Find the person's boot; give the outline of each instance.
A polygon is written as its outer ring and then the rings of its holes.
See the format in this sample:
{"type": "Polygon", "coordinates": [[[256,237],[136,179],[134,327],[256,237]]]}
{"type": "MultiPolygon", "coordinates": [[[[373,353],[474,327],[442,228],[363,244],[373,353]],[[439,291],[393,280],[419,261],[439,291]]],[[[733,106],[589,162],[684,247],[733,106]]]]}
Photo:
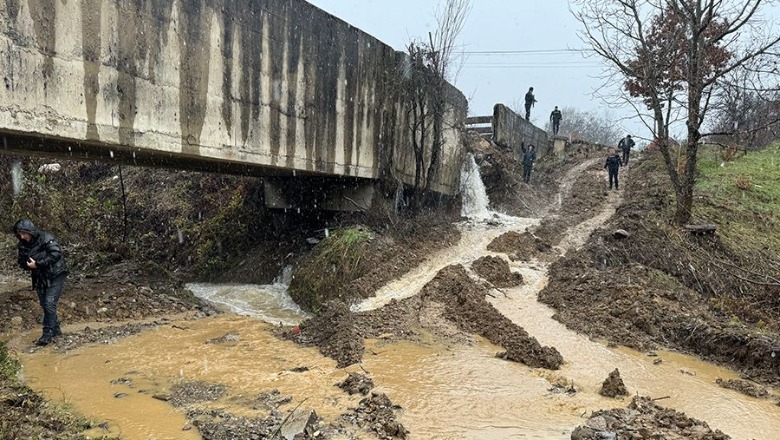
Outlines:
{"type": "Polygon", "coordinates": [[[38,346],[45,346],[52,342],[53,337],[52,336],[52,335],[48,333],[45,333],[34,343],[38,346]]]}
{"type": "Polygon", "coordinates": [[[58,326],[53,332],[53,337],[57,337],[62,336],[62,332],[60,328],[58,326]]]}

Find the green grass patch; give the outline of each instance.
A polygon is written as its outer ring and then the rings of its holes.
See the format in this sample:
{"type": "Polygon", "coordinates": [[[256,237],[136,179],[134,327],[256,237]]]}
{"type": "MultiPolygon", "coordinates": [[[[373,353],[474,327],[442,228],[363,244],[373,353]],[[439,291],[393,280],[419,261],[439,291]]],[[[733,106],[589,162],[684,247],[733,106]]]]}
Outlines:
{"type": "Polygon", "coordinates": [[[10,380],[16,378],[17,373],[20,369],[20,364],[18,360],[14,357],[11,354],[8,350],[7,346],[4,342],[0,342],[0,377],[5,378],[10,380]]]}
{"type": "Polygon", "coordinates": [[[352,281],[363,275],[370,269],[361,260],[366,251],[368,242],[373,238],[373,233],[365,227],[357,226],[335,231],[317,245],[311,255],[307,256],[297,270],[288,290],[292,298],[303,308],[314,313],[322,312],[322,307],[328,300],[337,298],[341,299],[352,281]]]}
{"type": "Polygon", "coordinates": [[[780,186],[780,144],[776,144],[763,150],[738,155],[731,160],[723,160],[726,155],[721,148],[707,147],[701,149],[699,159],[699,172],[694,204],[694,217],[699,220],[716,223],[723,239],[731,246],[737,248],[752,248],[775,254],[780,253],[780,186]]]}

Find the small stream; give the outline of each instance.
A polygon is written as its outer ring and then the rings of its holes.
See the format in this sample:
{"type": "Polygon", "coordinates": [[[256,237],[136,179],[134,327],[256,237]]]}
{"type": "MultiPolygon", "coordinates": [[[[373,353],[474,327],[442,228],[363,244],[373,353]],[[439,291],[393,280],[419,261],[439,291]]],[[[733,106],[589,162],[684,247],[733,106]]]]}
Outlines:
{"type": "MultiPolygon", "coordinates": [[[[339,369],[315,349],[304,348],[272,336],[272,325],[298,323],[306,317],[288,298],[284,278],[269,286],[191,284],[189,288],[197,295],[222,306],[233,313],[156,328],[109,345],[99,344],[82,347],[62,355],[49,352],[21,353],[26,383],[55,400],[65,401],[89,417],[108,422],[108,431],[96,430],[93,435],[120,434],[128,440],[165,439],[199,439],[196,430],[182,430],[188,425],[182,411],[151,397],[154,393],[165,393],[178,381],[200,380],[228,385],[229,395],[213,405],[247,415],[261,415],[234,404],[275,388],[294,399],[279,410],[287,412],[303,401],[328,422],[354,407],[362,396],[350,396],[334,386],[352,372],[368,372],[378,387],[403,409],[399,418],[414,439],[568,439],[573,428],[582,423],[594,410],[625,406],[629,401],[604,398],[597,392],[610,371],[618,367],[630,393],[662,398],[658,403],[699,419],[737,439],[780,439],[780,408],[769,400],[752,398],[718,386],[715,378],[736,379],[737,373],[678,353],[660,351],[653,357],[625,348],[613,348],[571,331],[551,318],[553,310],[536,301],[536,293],[547,284],[547,266],[541,262],[510,262],[512,270],[522,273],[526,283],[490,300],[494,306],[544,344],[558,348],[566,362],[560,371],[536,369],[494,357],[502,349],[478,338],[473,345],[369,341],[362,364],[339,369]],[[218,345],[206,342],[230,333],[238,340],[218,345]],[[573,394],[561,392],[553,384],[573,385],[579,391],[573,394]]],[[[511,219],[496,214],[461,223],[462,239],[457,246],[435,254],[414,271],[380,289],[376,297],[356,306],[356,311],[381,307],[392,299],[412,296],[446,264],[466,264],[489,253],[485,248],[492,239],[509,230],[523,231],[538,219],[511,219]]],[[[576,232],[563,241],[564,246],[578,246],[599,221],[592,221],[571,230],[576,232]]]]}

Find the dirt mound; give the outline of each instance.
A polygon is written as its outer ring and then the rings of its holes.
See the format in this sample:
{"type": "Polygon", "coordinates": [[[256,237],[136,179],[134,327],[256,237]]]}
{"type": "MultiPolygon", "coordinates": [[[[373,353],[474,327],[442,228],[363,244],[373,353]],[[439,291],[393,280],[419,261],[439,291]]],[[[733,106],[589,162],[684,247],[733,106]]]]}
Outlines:
{"type": "Polygon", "coordinates": [[[547,259],[541,254],[549,254],[552,250],[552,246],[547,242],[535,236],[529,230],[522,233],[514,231],[509,231],[496,238],[488,244],[487,250],[494,252],[499,252],[507,254],[514,260],[530,261],[532,258],[543,259],[547,259]]]}
{"type": "Polygon", "coordinates": [[[603,396],[615,398],[625,396],[629,394],[621,377],[618,369],[617,368],[611,372],[608,377],[603,383],[599,393],[603,396]]]}
{"type": "Polygon", "coordinates": [[[481,277],[489,282],[494,286],[500,288],[505,288],[517,286],[523,283],[523,277],[520,273],[511,272],[508,262],[498,257],[490,256],[486,256],[480,258],[472,263],[471,268],[481,277]]]}
{"type": "Polygon", "coordinates": [[[680,439],[703,440],[726,440],[731,438],[718,430],[712,431],[706,423],[689,417],[672,409],[666,409],[656,405],[650,398],[638,396],[633,398],[627,409],[621,409],[603,410],[595,412],[584,425],[578,426],[572,433],[570,439],[575,440],[633,439],[680,439]]]}
{"type": "Polygon", "coordinates": [[[732,389],[749,396],[760,398],[765,398],[769,396],[768,390],[764,387],[744,380],[737,380],[733,379],[725,380],[717,377],[716,382],[720,387],[732,389]]]}
{"type": "Polygon", "coordinates": [[[475,283],[468,275],[464,267],[459,264],[443,268],[422,290],[420,295],[423,302],[432,301],[444,304],[444,316],[455,323],[463,331],[481,335],[493,343],[505,348],[506,352],[498,355],[505,359],[523,363],[529,366],[551,369],[558,369],[563,362],[563,358],[554,347],[544,347],[533,337],[502,314],[484,299],[487,293],[486,288],[475,283]]]}
{"type": "Polygon", "coordinates": [[[322,354],[336,360],[340,369],[361,361],[365,349],[363,335],[359,334],[355,324],[355,316],[344,303],[336,302],[330,302],[323,313],[300,324],[300,332],[296,334],[289,333],[288,337],[301,344],[317,346],[322,354]]]}

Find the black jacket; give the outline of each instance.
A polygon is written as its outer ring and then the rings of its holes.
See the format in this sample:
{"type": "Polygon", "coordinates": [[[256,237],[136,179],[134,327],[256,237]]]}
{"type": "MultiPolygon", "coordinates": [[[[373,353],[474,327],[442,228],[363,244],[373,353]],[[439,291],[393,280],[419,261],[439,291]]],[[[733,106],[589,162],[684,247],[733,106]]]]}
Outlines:
{"type": "Polygon", "coordinates": [[[61,247],[54,237],[47,232],[37,229],[30,220],[24,219],[18,221],[13,228],[14,235],[24,231],[29,233],[33,237],[29,243],[19,239],[18,248],[18,265],[25,270],[31,271],[32,284],[34,288],[40,285],[46,285],[55,278],[68,273],[67,267],[61,247]],[[37,269],[30,269],[27,265],[28,258],[35,260],[37,265],[37,269]]]}
{"type": "Polygon", "coordinates": [[[614,155],[610,155],[606,160],[606,162],[604,168],[607,168],[610,172],[614,172],[613,173],[618,171],[621,165],[621,158],[616,154],[614,155]]]}
{"type": "Polygon", "coordinates": [[[536,149],[529,146],[528,148],[521,144],[521,147],[523,154],[522,164],[525,166],[532,166],[536,160],[536,149]]]}

